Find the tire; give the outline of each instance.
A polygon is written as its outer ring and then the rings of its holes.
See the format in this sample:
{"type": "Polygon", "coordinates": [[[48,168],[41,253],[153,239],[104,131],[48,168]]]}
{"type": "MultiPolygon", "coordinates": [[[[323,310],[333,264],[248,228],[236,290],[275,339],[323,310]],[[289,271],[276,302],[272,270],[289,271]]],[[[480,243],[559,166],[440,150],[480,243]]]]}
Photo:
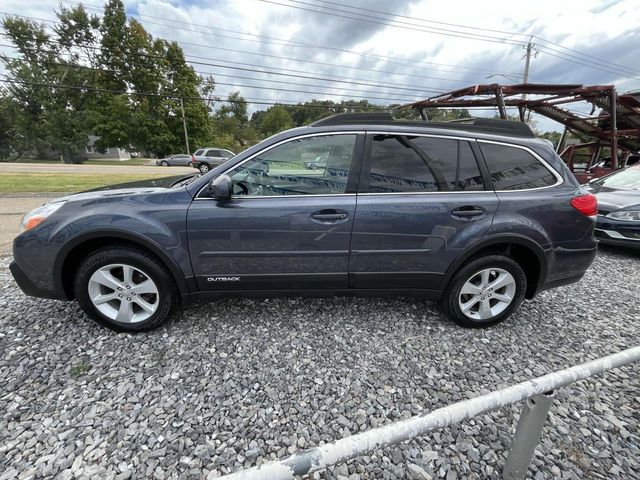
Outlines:
{"type": "Polygon", "coordinates": [[[170,166],[168,165],[170,164],[166,161],[162,161],[161,164],[161,166],[166,167],[170,166]]]}
{"type": "Polygon", "coordinates": [[[201,163],[198,167],[198,169],[201,173],[205,174],[206,173],[210,170],[210,166],[209,165],[205,163],[201,163]]]}
{"type": "Polygon", "coordinates": [[[171,274],[164,265],[153,256],[141,250],[127,247],[103,248],[89,255],[80,265],[76,273],[73,287],[77,301],[87,315],[102,325],[116,331],[127,332],[139,332],[153,329],[168,321],[179,302],[178,290],[171,274]],[[129,275],[129,282],[125,276],[125,266],[129,275]]]}
{"type": "Polygon", "coordinates": [[[489,254],[472,259],[457,271],[444,292],[441,302],[442,309],[446,316],[460,326],[470,328],[479,328],[491,326],[501,322],[510,316],[519,306],[523,301],[527,285],[526,275],[518,263],[509,257],[501,254],[489,254]],[[495,284],[497,280],[500,287],[489,290],[488,285],[495,284]],[[467,292],[463,294],[463,286],[467,292]],[[463,306],[468,308],[465,313],[463,306]],[[507,302],[508,297],[512,299],[507,302]]]}

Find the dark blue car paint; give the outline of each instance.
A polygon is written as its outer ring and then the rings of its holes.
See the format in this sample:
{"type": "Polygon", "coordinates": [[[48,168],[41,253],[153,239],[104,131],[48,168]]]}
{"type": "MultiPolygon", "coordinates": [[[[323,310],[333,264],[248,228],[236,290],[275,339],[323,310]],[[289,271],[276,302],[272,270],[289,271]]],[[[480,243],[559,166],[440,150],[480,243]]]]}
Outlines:
{"type": "MultiPolygon", "coordinates": [[[[280,133],[251,148],[184,187],[124,193],[114,190],[72,199],[39,226],[16,237],[14,244],[14,263],[11,268],[21,287],[34,295],[62,299],[70,296],[62,277],[68,254],[87,240],[106,237],[136,242],[158,255],[170,269],[179,286],[184,301],[203,295],[298,292],[317,293],[400,291],[438,297],[457,268],[479,250],[495,244],[510,243],[527,246],[541,266],[541,277],[529,296],[545,288],[580,279],[596,254],[592,221],[575,210],[568,201],[583,191],[549,145],[539,140],[425,128],[418,132],[464,138],[493,140],[525,146],[542,156],[564,178],[561,185],[532,191],[416,194],[356,194],[363,151],[360,147],[347,194],[329,196],[246,198],[221,201],[210,198],[207,187],[211,180],[257,152],[280,141],[305,134],[342,131],[359,132],[361,143],[365,131],[405,133],[417,132],[415,127],[395,126],[350,126],[304,127],[280,133]],[[312,213],[329,209],[346,213],[346,218],[335,223],[324,223],[313,219],[312,213]],[[457,207],[481,204],[485,213],[472,219],[460,218],[452,213],[457,207]]],[[[478,148],[474,149],[486,182],[488,175],[478,148]]]]}

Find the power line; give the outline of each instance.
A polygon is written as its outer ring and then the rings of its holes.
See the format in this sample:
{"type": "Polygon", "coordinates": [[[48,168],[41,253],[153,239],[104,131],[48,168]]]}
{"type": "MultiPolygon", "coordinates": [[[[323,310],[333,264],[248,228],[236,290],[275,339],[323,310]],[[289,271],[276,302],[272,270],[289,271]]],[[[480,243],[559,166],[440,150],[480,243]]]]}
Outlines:
{"type": "MultiPolygon", "coordinates": [[[[384,88],[392,90],[409,90],[424,93],[442,93],[442,91],[416,86],[409,86],[369,83],[369,80],[331,75],[329,75],[329,78],[298,74],[299,70],[282,69],[275,71],[260,69],[258,65],[239,62],[226,61],[241,66],[227,65],[223,63],[213,63],[190,60],[188,55],[185,59],[190,64],[215,67],[271,75],[297,78],[335,83],[384,88]],[[295,72],[293,73],[284,73],[286,72],[295,72]]],[[[165,59],[166,57],[159,55],[144,54],[139,52],[130,52],[131,55],[147,58],[165,59]]],[[[196,72],[223,76],[226,75],[213,72],[204,72],[196,70],[196,72]]],[[[100,50],[100,47],[87,45],[84,47],[94,50],[100,50]]],[[[274,80],[260,79],[255,80],[269,81],[274,82],[274,80]]],[[[60,44],[56,41],[50,40],[51,43],[60,44]]],[[[210,59],[222,62],[225,60],[217,59],[210,59]]],[[[7,33],[0,33],[0,35],[9,36],[7,33]]],[[[208,58],[195,56],[195,58],[208,58]]],[[[16,49],[15,45],[10,47],[16,49]]],[[[328,86],[320,88],[331,88],[328,86]]],[[[399,92],[398,93],[403,94],[406,92],[399,92]]],[[[344,89],[346,87],[338,87],[344,89]]]]}
{"type": "MultiPolygon", "coordinates": [[[[450,78],[437,77],[423,74],[419,75],[401,72],[374,69],[362,67],[340,65],[327,62],[320,62],[309,60],[266,54],[258,54],[261,56],[296,62],[305,63],[337,68],[382,74],[388,74],[422,79],[453,82],[466,84],[470,81],[450,78]]],[[[252,55],[257,55],[254,53],[236,49],[230,49],[222,47],[218,47],[202,45],[197,45],[201,47],[212,49],[252,55]]],[[[31,17],[15,14],[10,14],[6,12],[0,12],[0,14],[10,15],[23,18],[27,18],[40,21],[45,21],[35,17],[31,17]]],[[[207,60],[224,61],[231,63],[238,63],[227,60],[219,59],[212,59],[208,57],[200,57],[193,55],[188,55],[193,58],[202,58],[207,60]]],[[[61,23],[51,20],[45,20],[49,23],[57,25],[61,23]]],[[[188,44],[186,41],[184,44],[188,44]]]]}
{"type": "MultiPolygon", "coordinates": [[[[290,93],[303,93],[315,95],[322,95],[328,97],[345,97],[363,99],[368,99],[383,100],[400,103],[410,103],[406,98],[397,98],[355,95],[351,94],[345,95],[334,93],[288,89],[269,86],[246,85],[223,82],[216,82],[217,85],[222,85],[236,87],[253,88],[263,90],[280,91],[290,93]]],[[[38,64],[44,64],[95,71],[99,71],[112,74],[116,73],[107,69],[89,67],[84,65],[72,64],[57,62],[46,61],[44,62],[34,62],[38,64]]]]}
{"type": "MultiPolygon", "coordinates": [[[[265,99],[252,97],[247,97],[240,100],[227,98],[223,99],[219,97],[186,96],[178,94],[166,94],[151,92],[131,92],[123,90],[119,90],[99,88],[85,86],[69,85],[27,81],[4,78],[0,80],[1,83],[32,86],[53,89],[59,88],[80,91],[86,93],[101,93],[116,94],[137,97],[149,97],[191,100],[199,100],[226,103],[269,105],[298,106],[324,108],[344,108],[345,105],[335,103],[331,106],[321,105],[308,105],[309,100],[283,100],[275,102],[269,99],[265,99]]],[[[369,107],[359,107],[367,110],[379,110],[386,107],[373,105],[369,107]]],[[[320,103],[325,100],[312,99],[311,102],[320,103]]]]}
{"type": "Polygon", "coordinates": [[[473,30],[482,31],[507,35],[531,37],[541,42],[550,44],[561,48],[585,57],[587,57],[623,70],[627,70],[635,74],[639,72],[626,66],[612,62],[608,60],[570,48],[546,39],[538,35],[533,34],[529,34],[525,32],[512,32],[465,25],[438,21],[421,18],[412,17],[404,15],[365,8],[360,6],[354,7],[337,2],[326,0],[314,0],[318,3],[322,3],[357,10],[365,11],[388,16],[409,19],[427,23],[431,23],[473,30]]]}
{"type": "MultiPolygon", "coordinates": [[[[216,37],[252,42],[258,42],[290,47],[320,49],[385,60],[388,63],[394,63],[399,65],[408,66],[425,65],[451,68],[459,70],[468,70],[471,72],[495,73],[495,70],[478,67],[470,67],[418,60],[418,61],[406,59],[405,62],[398,62],[399,58],[365,52],[360,52],[331,46],[312,44],[274,37],[249,33],[217,27],[213,28],[209,25],[189,23],[189,27],[203,27],[207,30],[191,30],[197,33],[201,33],[213,36],[213,32],[223,31],[245,36],[255,37],[256,39],[240,38],[236,36],[231,36],[216,34],[216,37]]],[[[138,18],[149,19],[147,18],[162,20],[166,22],[174,23],[184,27],[184,22],[146,14],[132,13],[128,13],[129,16],[138,18]]],[[[65,2],[75,5],[81,5],[88,10],[103,11],[102,7],[95,6],[80,2],[65,2]]],[[[163,26],[175,27],[162,23],[146,20],[147,23],[163,26]]],[[[186,42],[180,42],[184,44],[189,44],[186,42]]]]}
{"type": "Polygon", "coordinates": [[[438,34],[456,37],[485,41],[489,42],[522,46],[525,45],[523,42],[515,41],[509,39],[492,37],[484,35],[439,28],[421,26],[405,22],[393,20],[385,22],[374,16],[352,12],[340,9],[332,8],[330,12],[314,9],[308,7],[329,8],[320,5],[307,3],[302,1],[294,0],[287,0],[295,4],[280,3],[273,0],[257,0],[262,2],[326,15],[356,20],[368,23],[378,24],[392,27],[421,32],[438,34]],[[299,6],[294,4],[307,5],[310,7],[299,6]],[[358,17],[350,16],[345,14],[358,15],[358,17]],[[372,18],[375,20],[367,20],[367,18],[372,18]],[[342,13],[333,13],[335,12],[344,12],[342,13]]]}
{"type": "MultiPolygon", "coordinates": [[[[288,0],[291,4],[282,3],[272,0],[257,0],[262,2],[321,14],[331,16],[351,19],[363,22],[377,24],[416,31],[420,31],[463,38],[473,39],[490,42],[526,46],[521,42],[515,42],[508,39],[482,38],[487,36],[482,35],[473,37],[477,34],[458,35],[458,34],[434,31],[424,28],[423,29],[405,26],[400,24],[408,22],[402,22],[392,21],[393,23],[365,19],[372,16],[333,8],[329,11],[318,10],[297,5],[295,4],[308,5],[321,8],[330,8],[295,0],[288,0]],[[336,13],[336,11],[350,13],[353,15],[360,15],[357,17],[336,13]]],[[[629,71],[620,71],[627,70],[625,67],[606,67],[585,59],[581,59],[572,54],[566,53],[550,47],[542,47],[539,49],[552,56],[577,64],[619,75],[629,75],[629,71]],[[618,71],[612,70],[614,68],[618,71]]]]}
{"type": "MultiPolygon", "coordinates": [[[[185,55],[185,58],[194,58],[224,63],[214,63],[189,60],[187,61],[192,64],[247,71],[250,71],[272,75],[292,77],[338,83],[345,83],[368,86],[408,90],[408,89],[431,93],[442,93],[442,90],[436,90],[427,86],[410,86],[406,88],[399,84],[387,85],[378,83],[374,84],[369,80],[356,77],[347,77],[330,74],[320,77],[305,75],[305,71],[275,67],[271,67],[280,69],[277,71],[255,70],[255,68],[261,68],[261,65],[215,58],[193,55],[185,55]],[[240,67],[230,65],[240,65],[240,67]]],[[[166,58],[156,55],[144,54],[137,52],[130,52],[131,54],[150,58],[166,58]]],[[[414,76],[420,78],[427,78],[422,76],[410,75],[394,72],[387,72],[402,76],[414,76]]],[[[99,50],[101,47],[85,45],[85,47],[94,50],[99,50]]],[[[28,17],[20,15],[11,14],[18,17],[34,19],[34,17],[28,17]]],[[[384,71],[370,70],[375,73],[384,73],[384,71]]],[[[7,33],[0,33],[0,35],[9,36],[7,33]]],[[[54,24],[58,22],[51,21],[47,21],[54,24]]],[[[52,40],[51,43],[61,43],[52,40]]]]}

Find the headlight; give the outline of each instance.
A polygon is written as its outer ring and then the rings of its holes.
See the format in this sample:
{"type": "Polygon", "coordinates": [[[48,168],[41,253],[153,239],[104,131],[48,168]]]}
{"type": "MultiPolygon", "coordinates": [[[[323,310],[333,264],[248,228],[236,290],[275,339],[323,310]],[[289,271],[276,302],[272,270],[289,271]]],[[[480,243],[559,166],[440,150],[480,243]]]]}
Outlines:
{"type": "Polygon", "coordinates": [[[624,221],[631,221],[640,222],[640,210],[636,210],[634,211],[618,211],[610,213],[605,216],[607,218],[624,221]]]}
{"type": "Polygon", "coordinates": [[[22,220],[21,227],[21,231],[26,231],[31,229],[37,226],[62,206],[65,202],[55,203],[47,204],[37,208],[25,215],[22,220]]]}

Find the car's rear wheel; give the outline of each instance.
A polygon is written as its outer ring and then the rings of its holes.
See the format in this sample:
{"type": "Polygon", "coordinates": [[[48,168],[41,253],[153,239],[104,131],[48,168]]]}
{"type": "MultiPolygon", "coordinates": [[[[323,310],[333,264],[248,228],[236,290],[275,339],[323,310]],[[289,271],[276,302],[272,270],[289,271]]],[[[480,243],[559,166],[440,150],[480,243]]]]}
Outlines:
{"type": "Polygon", "coordinates": [[[166,161],[162,161],[161,164],[161,166],[166,167],[170,166],[168,165],[170,164],[166,161]]]}
{"type": "Polygon", "coordinates": [[[74,284],[74,291],[80,307],[92,318],[101,324],[115,330],[132,332],[148,330],[157,327],[169,319],[178,302],[177,289],[170,273],[156,258],[142,251],[133,248],[119,247],[99,250],[86,258],[79,267],[74,284]]]}
{"type": "Polygon", "coordinates": [[[445,314],[457,324],[466,327],[484,327],[497,324],[510,316],[523,300],[527,284],[526,276],[519,264],[509,257],[498,254],[492,254],[475,258],[459,270],[454,276],[444,293],[442,300],[442,307],[445,314]]]}
{"type": "Polygon", "coordinates": [[[210,170],[210,166],[209,165],[205,163],[201,163],[198,167],[199,171],[204,174],[205,173],[206,173],[210,170]]]}

